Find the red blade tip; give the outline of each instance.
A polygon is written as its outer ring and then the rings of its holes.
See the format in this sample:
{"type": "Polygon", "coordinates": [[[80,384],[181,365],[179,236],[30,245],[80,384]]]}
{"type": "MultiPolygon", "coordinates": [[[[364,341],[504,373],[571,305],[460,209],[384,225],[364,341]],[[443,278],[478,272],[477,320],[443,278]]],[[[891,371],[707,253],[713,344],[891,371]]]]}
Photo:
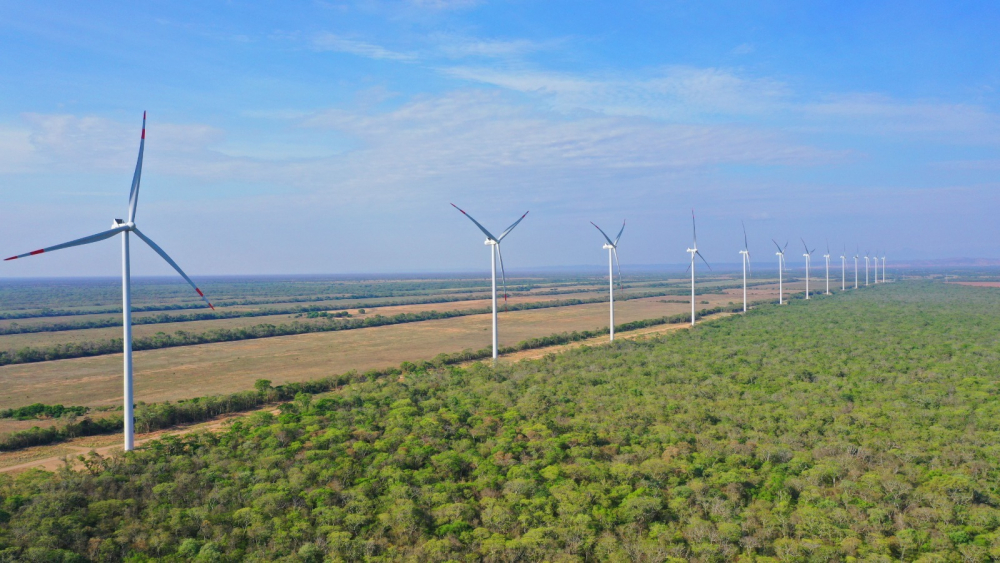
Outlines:
{"type": "Polygon", "coordinates": [[[8,261],[13,260],[19,258],[16,256],[11,256],[13,257],[6,258],[5,261],[8,261]]]}

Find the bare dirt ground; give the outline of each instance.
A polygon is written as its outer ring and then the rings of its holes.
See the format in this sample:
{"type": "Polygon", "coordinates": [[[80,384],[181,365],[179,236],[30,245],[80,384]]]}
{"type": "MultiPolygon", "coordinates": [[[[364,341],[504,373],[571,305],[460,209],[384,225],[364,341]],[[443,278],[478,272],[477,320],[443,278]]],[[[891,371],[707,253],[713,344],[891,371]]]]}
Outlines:
{"type": "MultiPolygon", "coordinates": [[[[93,453],[105,456],[122,451],[122,433],[79,438],[51,446],[39,446],[11,452],[0,453],[0,473],[15,473],[31,469],[39,469],[53,471],[68,463],[75,467],[81,466],[78,456],[93,453]]],[[[234,420],[257,412],[266,411],[277,413],[277,408],[270,406],[250,412],[226,415],[203,423],[181,426],[149,433],[136,435],[135,446],[139,447],[146,442],[172,435],[183,435],[189,433],[218,430],[234,420]]]]}

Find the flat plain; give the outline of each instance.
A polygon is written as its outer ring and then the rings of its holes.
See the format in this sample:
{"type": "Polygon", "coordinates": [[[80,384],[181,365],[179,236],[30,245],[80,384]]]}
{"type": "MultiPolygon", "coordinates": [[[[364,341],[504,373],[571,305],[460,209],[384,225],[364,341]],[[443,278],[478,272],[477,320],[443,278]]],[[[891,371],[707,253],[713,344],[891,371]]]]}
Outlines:
{"type": "MultiPolygon", "coordinates": [[[[364,328],[146,350],[134,353],[136,400],[146,402],[172,401],[249,389],[257,379],[267,379],[277,384],[309,380],[353,370],[363,371],[399,365],[403,361],[428,360],[439,354],[489,347],[490,314],[473,315],[364,328]]],[[[122,395],[121,353],[0,366],[0,408],[12,408],[35,403],[114,407],[120,404],[122,395]]],[[[392,305],[350,311],[353,318],[433,311],[464,311],[489,307],[489,299],[482,299],[482,281],[409,280],[405,282],[357,283],[341,288],[337,304],[445,298],[457,301],[392,305]]],[[[504,312],[500,314],[500,341],[503,346],[558,333],[598,329],[608,325],[608,303],[603,302],[504,312]]],[[[670,290],[671,295],[616,301],[616,324],[685,313],[691,307],[684,279],[654,280],[631,282],[625,295],[670,290]]],[[[512,280],[509,305],[553,301],[607,299],[606,279],[512,280]]],[[[197,333],[215,329],[296,322],[317,324],[325,320],[287,314],[135,325],[135,337],[182,331],[197,333]]],[[[0,350],[120,338],[121,326],[0,335],[0,350]]],[[[114,307],[114,290],[101,287],[98,296],[60,295],[51,302],[34,287],[35,296],[11,300],[23,307],[19,311],[79,310],[81,300],[93,307],[114,307]]],[[[332,293],[317,290],[315,294],[266,284],[247,293],[270,308],[280,306],[279,300],[324,307],[332,301],[310,301],[332,293]]],[[[741,290],[732,288],[739,280],[724,277],[707,280],[698,288],[729,287],[697,296],[697,309],[702,310],[741,301],[741,290]]],[[[179,288],[169,285],[137,303],[141,306],[184,304],[179,288]]],[[[252,308],[234,287],[220,287],[220,311],[252,308]]],[[[752,286],[747,293],[752,301],[777,299],[776,284],[752,286]]],[[[43,324],[79,320],[77,315],[39,316],[20,320],[43,324]]],[[[786,283],[786,292],[802,292],[803,282],[786,283]]],[[[0,432],[20,429],[24,422],[8,425],[0,420],[0,432]]],[[[203,312],[200,308],[166,311],[170,314],[203,312]]],[[[346,310],[332,306],[329,311],[346,310]]]]}

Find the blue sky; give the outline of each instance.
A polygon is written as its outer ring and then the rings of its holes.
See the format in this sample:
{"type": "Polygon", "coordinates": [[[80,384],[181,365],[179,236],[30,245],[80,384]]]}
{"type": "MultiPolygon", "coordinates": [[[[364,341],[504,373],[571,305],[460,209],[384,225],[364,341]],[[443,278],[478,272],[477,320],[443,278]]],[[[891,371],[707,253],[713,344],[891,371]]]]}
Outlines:
{"type": "MultiPolygon", "coordinates": [[[[769,265],[771,238],[876,250],[901,258],[1000,257],[996,215],[1000,170],[1000,33],[1000,4],[980,3],[624,2],[609,3],[447,0],[282,3],[0,3],[0,221],[0,253],[14,254],[105,229],[125,211],[143,109],[150,111],[139,225],[192,274],[332,273],[486,269],[489,256],[476,229],[447,204],[459,204],[491,229],[501,230],[527,209],[532,213],[504,243],[505,261],[513,268],[603,263],[602,241],[589,220],[611,229],[628,219],[620,251],[624,266],[686,261],[692,206],[699,216],[699,245],[710,262],[738,262],[742,219],[750,233],[752,253],[769,265]]],[[[112,241],[4,265],[1,276],[114,275],[120,266],[119,246],[112,241]]],[[[167,274],[150,251],[135,255],[137,274],[167,274]]]]}

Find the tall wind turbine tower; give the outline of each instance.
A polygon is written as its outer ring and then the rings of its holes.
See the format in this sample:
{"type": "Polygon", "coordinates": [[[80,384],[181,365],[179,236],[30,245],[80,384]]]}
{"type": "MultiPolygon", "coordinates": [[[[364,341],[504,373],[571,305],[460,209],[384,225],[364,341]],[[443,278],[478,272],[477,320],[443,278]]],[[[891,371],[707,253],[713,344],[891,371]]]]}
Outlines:
{"type": "Polygon", "coordinates": [[[133,233],[149,246],[187,281],[210,308],[214,309],[203,293],[175,262],[156,244],[138,229],[135,222],[144,150],[146,115],[144,111],[142,131],[136,166],[130,191],[127,220],[115,219],[111,229],[83,238],[7,258],[8,261],[58,250],[97,242],[110,238],[120,233],[122,237],[122,260],[123,314],[124,407],[124,451],[134,450],[133,379],[130,262],[129,234],[133,233]]]}
{"type": "Polygon", "coordinates": [[[882,283],[886,283],[885,257],[885,253],[883,250],[882,263],[882,283]]]}
{"type": "Polygon", "coordinates": [[[687,252],[691,254],[691,262],[689,267],[691,272],[691,326],[695,325],[696,318],[695,305],[696,307],[695,294],[695,257],[696,255],[701,258],[708,268],[711,270],[711,268],[707,261],[700,253],[697,248],[697,244],[695,218],[693,208],[692,211],[693,243],[693,248],[687,249],[687,252]]]}
{"type": "Polygon", "coordinates": [[[842,291],[846,291],[846,244],[844,250],[841,256],[842,262],[842,291]]]}
{"type": "Polygon", "coordinates": [[[858,285],[859,268],[858,270],[859,251],[859,247],[857,247],[856,252],[854,256],[854,263],[855,267],[854,270],[855,278],[854,289],[857,289],[859,284],[858,285]]]}
{"type": "Polygon", "coordinates": [[[614,281],[612,260],[618,265],[619,279],[619,284],[621,287],[621,273],[617,255],[617,245],[623,232],[625,225],[625,221],[623,221],[623,226],[613,242],[602,229],[592,222],[590,223],[601,232],[607,242],[602,248],[609,250],[609,273],[610,315],[610,324],[609,326],[610,340],[614,341],[614,328],[615,324],[614,317],[614,281]]]}
{"type": "Polygon", "coordinates": [[[745,244],[745,248],[739,252],[742,256],[743,266],[743,311],[747,312],[747,273],[750,262],[750,256],[748,248],[748,242],[745,227],[745,223],[740,222],[743,226],[745,244]]]}
{"type": "Polygon", "coordinates": [[[829,277],[830,255],[829,244],[827,240],[827,252],[824,256],[826,264],[826,294],[830,296],[829,283],[829,277]]]}
{"type": "Polygon", "coordinates": [[[878,284],[879,282],[878,269],[878,252],[876,249],[874,259],[874,284],[878,284]]]}
{"type": "Polygon", "coordinates": [[[810,268],[811,256],[815,249],[809,250],[803,239],[800,238],[804,246],[805,252],[803,255],[806,259],[806,288],[805,299],[810,299],[809,284],[809,274],[810,268]]]}
{"type": "Polygon", "coordinates": [[[498,356],[498,322],[496,271],[497,260],[499,257],[503,284],[505,303],[508,297],[505,284],[505,275],[499,243],[527,216],[528,212],[524,214],[497,237],[495,237],[470,215],[460,208],[452,204],[450,204],[474,223],[487,237],[484,244],[491,247],[492,311],[492,357],[495,363],[498,356]]]}
{"type": "Polygon", "coordinates": [[[869,284],[869,266],[870,264],[869,253],[870,252],[866,251],[865,259],[866,267],[866,288],[869,284]]]}
{"type": "Polygon", "coordinates": [[[787,248],[788,242],[783,249],[774,239],[772,239],[777,248],[776,254],[779,258],[779,305],[783,303],[783,282],[784,260],[784,253],[787,248]]]}

